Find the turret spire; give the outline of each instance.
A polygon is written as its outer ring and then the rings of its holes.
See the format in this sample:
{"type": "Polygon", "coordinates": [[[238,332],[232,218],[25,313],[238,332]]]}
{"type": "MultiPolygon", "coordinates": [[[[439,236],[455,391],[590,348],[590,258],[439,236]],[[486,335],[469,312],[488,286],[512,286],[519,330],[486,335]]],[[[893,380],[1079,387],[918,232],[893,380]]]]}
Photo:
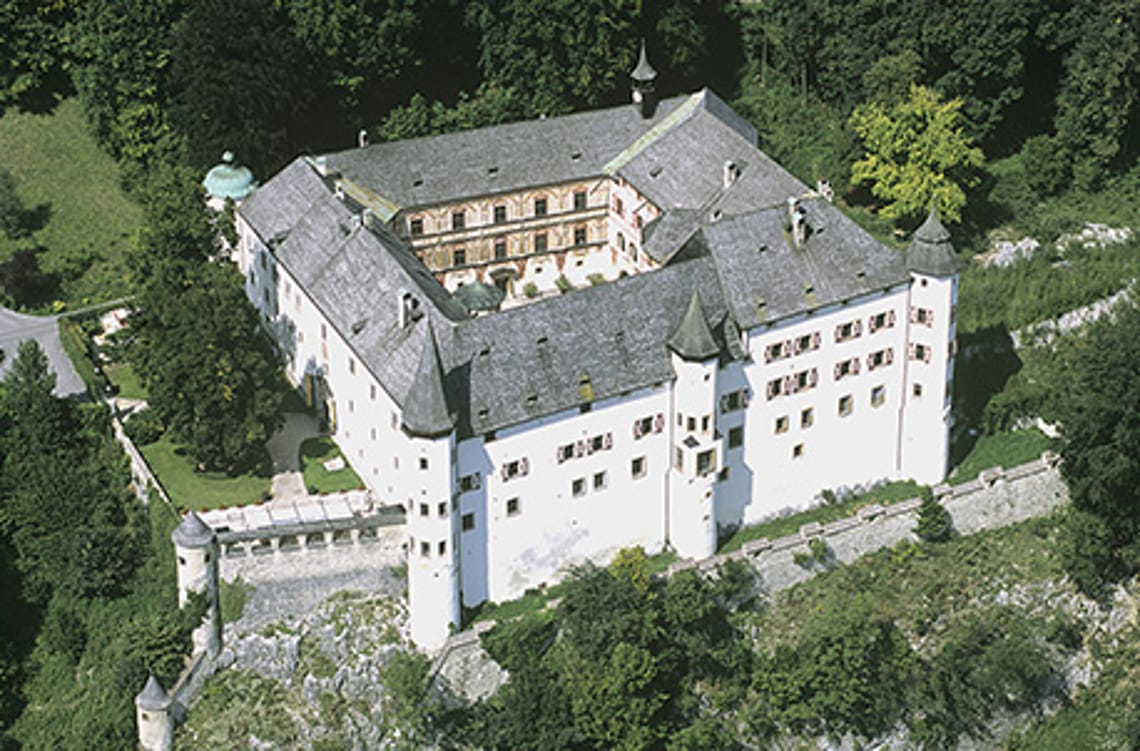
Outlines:
{"type": "Polygon", "coordinates": [[[648,118],[652,116],[656,106],[655,87],[654,83],[657,76],[657,72],[648,61],[644,39],[641,42],[638,64],[630,74],[632,81],[632,100],[643,118],[648,118]]]}

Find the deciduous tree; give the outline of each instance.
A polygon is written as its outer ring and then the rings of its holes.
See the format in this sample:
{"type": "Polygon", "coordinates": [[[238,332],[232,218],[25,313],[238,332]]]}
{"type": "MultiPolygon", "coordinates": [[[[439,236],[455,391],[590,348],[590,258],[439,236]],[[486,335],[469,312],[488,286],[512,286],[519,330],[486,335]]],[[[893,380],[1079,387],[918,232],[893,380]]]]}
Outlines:
{"type": "Polygon", "coordinates": [[[912,86],[908,98],[890,106],[876,102],[856,108],[849,122],[864,144],[865,155],[852,166],[852,182],[869,184],[873,195],[884,201],[883,214],[892,218],[915,218],[928,211],[932,200],[936,200],[943,219],[959,221],[967,200],[965,190],[975,183],[973,171],[981,166],[983,159],[982,151],[971,144],[963,130],[960,100],[943,101],[937,92],[922,86],[912,86]]]}

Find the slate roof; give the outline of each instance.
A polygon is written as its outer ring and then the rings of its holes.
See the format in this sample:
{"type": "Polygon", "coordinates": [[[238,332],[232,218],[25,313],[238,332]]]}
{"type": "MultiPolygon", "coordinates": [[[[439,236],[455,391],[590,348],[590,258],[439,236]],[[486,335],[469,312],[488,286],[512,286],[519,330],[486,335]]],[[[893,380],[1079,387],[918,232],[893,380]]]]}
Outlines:
{"type": "Polygon", "coordinates": [[[354,150],[328,157],[326,164],[396,200],[422,203],[490,192],[485,165],[498,163],[497,188],[504,190],[598,174],[619,174],[660,204],[666,213],[645,228],[645,252],[667,263],[656,270],[473,318],[434,278],[407,246],[379,221],[365,227],[353,202],[334,196],[335,176],[325,177],[306,159],[296,160],[243,203],[238,212],[264,241],[274,238],[273,253],[405,413],[409,429],[431,432],[455,426],[460,437],[484,433],[673,380],[669,342],[685,352],[743,358],[739,332],[909,281],[904,253],[885,247],[755,148],[755,131],[709,91],[666,101],[652,120],[642,120],[632,106],[354,150]],[[803,246],[795,247],[787,228],[788,196],[799,196],[809,228],[803,246]],[[418,317],[406,326],[398,325],[399,296],[408,291],[421,303],[418,317]],[[724,161],[734,161],[740,175],[725,188],[724,161]],[[413,173],[424,178],[422,187],[408,189],[413,173]],[[580,147],[583,157],[572,161],[567,155],[580,147]]]}
{"type": "Polygon", "coordinates": [[[214,539],[214,531],[207,525],[202,520],[196,513],[192,511],[184,516],[179,525],[172,531],[171,536],[174,543],[180,547],[193,549],[205,547],[214,539]]]}
{"type": "Polygon", "coordinates": [[[423,328],[424,333],[419,364],[404,405],[403,421],[408,430],[414,434],[425,436],[435,436],[447,434],[453,429],[454,425],[447,402],[437,348],[430,317],[423,328]]]}
{"type": "Polygon", "coordinates": [[[153,674],[149,674],[143,689],[136,697],[136,703],[139,708],[148,711],[163,711],[169,708],[170,702],[169,696],[161,686],[153,674]]]}
{"type": "Polygon", "coordinates": [[[958,262],[950,238],[950,233],[942,224],[935,204],[922,225],[916,230],[906,251],[907,266],[910,270],[935,276],[949,276],[958,272],[958,262]]]}
{"type": "Polygon", "coordinates": [[[688,307],[677,328],[668,341],[669,347],[685,360],[700,361],[709,359],[717,355],[720,349],[712,334],[702,308],[698,291],[694,288],[688,307]]]}
{"type": "Polygon", "coordinates": [[[651,118],[644,118],[630,105],[537,120],[527,121],[462,132],[377,144],[326,155],[326,166],[401,208],[418,207],[527,188],[603,176],[603,166],[614,156],[665,119],[689,97],[680,96],[661,101],[651,118]]]}

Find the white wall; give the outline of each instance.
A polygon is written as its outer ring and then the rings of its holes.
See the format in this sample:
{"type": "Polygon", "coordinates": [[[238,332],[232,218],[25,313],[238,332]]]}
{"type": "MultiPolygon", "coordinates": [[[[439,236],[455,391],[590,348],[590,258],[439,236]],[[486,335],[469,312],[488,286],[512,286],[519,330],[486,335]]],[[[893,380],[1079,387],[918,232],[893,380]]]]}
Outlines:
{"type": "Polygon", "coordinates": [[[933,318],[925,321],[912,320],[908,310],[907,322],[910,344],[920,344],[930,352],[928,358],[907,357],[907,380],[903,440],[903,471],[920,482],[929,484],[941,481],[947,472],[953,368],[953,350],[956,332],[955,320],[957,293],[957,277],[932,277],[916,274],[910,290],[910,308],[933,311],[933,318]],[[915,385],[921,386],[921,396],[915,394],[915,385]]]}
{"type": "Polygon", "coordinates": [[[460,445],[458,475],[484,471],[482,490],[460,495],[460,514],[474,513],[475,530],[461,532],[464,602],[470,606],[484,596],[493,601],[513,599],[529,588],[557,577],[569,563],[587,559],[604,560],[621,547],[640,545],[651,551],[659,550],[664,540],[663,501],[668,433],[665,429],[634,439],[633,422],[646,417],[668,419],[668,386],[641,390],[623,398],[595,402],[590,412],[570,410],[498,432],[494,440],[471,439],[460,445]],[[559,447],[611,433],[611,447],[558,462],[559,447]],[[501,471],[504,464],[526,459],[528,473],[504,481],[501,471]],[[633,478],[630,465],[636,457],[645,457],[645,476],[633,478]],[[576,478],[584,479],[585,492],[575,497],[572,485],[576,478]],[[594,475],[605,472],[605,488],[594,488],[594,475]],[[518,499],[518,512],[508,514],[508,500],[518,499]],[[486,592],[479,586],[486,570],[486,592]]]}

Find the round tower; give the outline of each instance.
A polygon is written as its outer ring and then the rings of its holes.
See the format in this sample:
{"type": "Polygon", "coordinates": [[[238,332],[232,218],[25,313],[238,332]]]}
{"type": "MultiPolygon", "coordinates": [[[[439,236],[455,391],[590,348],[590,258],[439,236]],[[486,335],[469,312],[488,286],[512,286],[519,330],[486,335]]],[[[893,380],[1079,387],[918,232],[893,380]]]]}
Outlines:
{"type": "Polygon", "coordinates": [[[713,484],[724,461],[716,433],[715,393],[720,348],[708,324],[698,293],[694,290],[688,307],[668,343],[672,353],[672,364],[676,377],[673,388],[671,429],[674,435],[668,484],[668,537],[675,551],[684,558],[703,559],[716,552],[717,531],[713,484]]]}
{"type": "Polygon", "coordinates": [[[221,648],[221,629],[218,601],[218,547],[215,533],[195,512],[189,512],[171,535],[177,558],[177,579],[179,607],[185,607],[192,593],[205,593],[207,607],[203,625],[194,631],[194,643],[195,651],[205,650],[210,657],[216,657],[221,648]]]}
{"type": "Polygon", "coordinates": [[[948,231],[941,222],[935,205],[924,222],[916,231],[906,251],[906,264],[911,276],[907,322],[907,354],[905,362],[904,416],[900,463],[903,475],[924,484],[935,484],[943,480],[947,472],[951,425],[953,374],[956,351],[956,306],[958,286],[958,264],[948,231]]]}
{"type": "Polygon", "coordinates": [[[173,744],[173,735],[174,723],[171,711],[171,700],[152,673],[148,678],[143,690],[135,697],[138,740],[139,748],[143,751],[171,751],[173,744]]]}
{"type": "Polygon", "coordinates": [[[408,486],[409,499],[408,520],[408,588],[411,635],[414,642],[425,649],[434,650],[442,647],[450,633],[460,622],[459,562],[455,472],[454,467],[455,438],[454,419],[448,405],[442,370],[432,325],[429,318],[424,325],[423,341],[419,365],[403,407],[403,429],[416,456],[418,471],[416,480],[408,486]]]}
{"type": "Polygon", "coordinates": [[[641,41],[638,64],[630,74],[632,86],[632,102],[644,119],[653,116],[656,106],[655,80],[658,74],[647,59],[646,49],[644,40],[641,41]]]}

